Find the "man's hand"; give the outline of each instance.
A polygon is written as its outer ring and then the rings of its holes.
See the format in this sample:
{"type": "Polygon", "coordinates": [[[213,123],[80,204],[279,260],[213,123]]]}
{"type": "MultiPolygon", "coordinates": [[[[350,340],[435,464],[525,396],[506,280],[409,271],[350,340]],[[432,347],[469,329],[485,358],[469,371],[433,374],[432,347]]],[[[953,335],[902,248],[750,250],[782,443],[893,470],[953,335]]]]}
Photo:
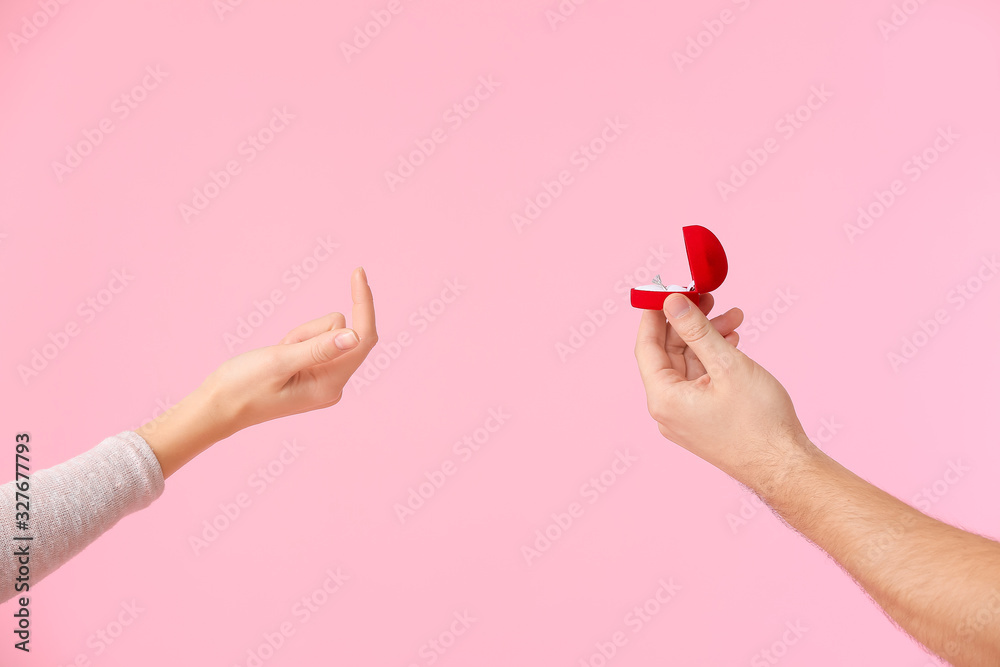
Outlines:
{"type": "Polygon", "coordinates": [[[736,348],[742,313],[734,309],[710,322],[706,317],[713,303],[703,297],[701,312],[683,295],[671,295],[664,304],[665,315],[654,311],[644,311],[635,350],[646,391],[649,410],[662,434],[745,484],[796,530],[828,554],[861,585],[892,620],[921,643],[957,667],[994,667],[1000,664],[1000,543],[930,518],[852,473],[822,452],[806,438],[787,392],[774,377],[736,348]]]}
{"type": "Polygon", "coordinates": [[[710,294],[701,296],[700,310],[683,294],[668,296],[663,311],[643,311],[635,352],[647,396],[648,409],[664,436],[749,486],[783,466],[789,444],[805,440],[804,433],[787,392],[773,376],[736,348],[740,336],[734,330],[743,322],[743,313],[735,308],[710,321],[706,318],[715,302],[710,294]]]}

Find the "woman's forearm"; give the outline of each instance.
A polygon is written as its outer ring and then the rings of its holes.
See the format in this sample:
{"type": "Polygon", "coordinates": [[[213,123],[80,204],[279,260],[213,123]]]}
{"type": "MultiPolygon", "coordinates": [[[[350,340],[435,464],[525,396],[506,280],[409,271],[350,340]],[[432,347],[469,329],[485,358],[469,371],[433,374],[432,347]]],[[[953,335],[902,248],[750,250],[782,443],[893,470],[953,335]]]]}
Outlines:
{"type": "Polygon", "coordinates": [[[855,475],[805,440],[787,448],[795,453],[780,471],[760,471],[746,482],[794,528],[833,557],[850,574],[900,627],[940,656],[959,666],[994,666],[1000,664],[1000,544],[933,519],[855,475]]]}
{"type": "Polygon", "coordinates": [[[30,519],[21,527],[14,522],[16,513],[23,510],[23,496],[18,496],[15,481],[0,486],[0,541],[19,550],[0,560],[0,603],[10,598],[31,595],[33,586],[85,548],[127,515],[146,507],[163,493],[164,483],[157,460],[145,442],[134,432],[124,431],[103,441],[95,447],[61,464],[35,472],[30,477],[30,519]],[[21,539],[15,543],[15,534],[21,539]]]}
{"type": "Polygon", "coordinates": [[[165,479],[191,460],[215,443],[230,436],[239,430],[235,425],[235,411],[230,400],[210,382],[206,381],[165,413],[138,428],[135,432],[147,442],[160,464],[165,479]]]}

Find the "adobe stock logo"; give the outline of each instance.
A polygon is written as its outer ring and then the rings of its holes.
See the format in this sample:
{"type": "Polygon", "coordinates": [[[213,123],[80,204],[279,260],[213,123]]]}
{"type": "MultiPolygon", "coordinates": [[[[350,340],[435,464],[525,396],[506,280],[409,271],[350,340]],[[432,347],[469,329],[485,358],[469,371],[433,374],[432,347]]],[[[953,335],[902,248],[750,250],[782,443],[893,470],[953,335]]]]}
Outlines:
{"type": "MultiPolygon", "coordinates": [[[[511,221],[518,234],[538,220],[544,211],[550,208],[576,180],[571,169],[562,169],[551,180],[543,179],[536,195],[525,198],[525,205],[522,209],[511,214],[511,221]]],[[[618,140],[629,126],[616,115],[613,119],[609,117],[605,119],[603,128],[587,142],[579,145],[569,158],[570,165],[576,167],[577,173],[583,173],[618,140]]]]}
{"type": "Polygon", "coordinates": [[[37,11],[27,16],[22,17],[21,24],[19,32],[8,32],[8,39],[15,54],[19,52],[20,48],[28,43],[28,41],[38,35],[40,30],[46,26],[61,10],[61,6],[68,4],[69,0],[39,0],[37,4],[41,11],[37,11]]]}
{"type": "Polygon", "coordinates": [[[145,74],[137,84],[117,97],[110,105],[111,115],[103,118],[92,128],[88,127],[82,130],[83,138],[65,146],[64,162],[52,161],[52,167],[58,183],[62,183],[68,175],[83,164],[84,159],[93,153],[116,128],[115,119],[119,122],[126,120],[148,97],[150,93],[158,88],[169,74],[157,66],[146,66],[145,74]]]}
{"type": "MultiPolygon", "coordinates": [[[[81,324],[75,319],[70,319],[59,329],[47,335],[49,342],[42,344],[41,348],[33,348],[28,365],[19,364],[16,369],[24,386],[28,386],[30,380],[39,376],[68,346],[71,340],[82,332],[81,324]]],[[[108,309],[111,305],[136,277],[123,268],[122,270],[114,270],[106,286],[79,303],[76,312],[82,319],[84,326],[94,322],[98,315],[108,309]]]]}
{"type": "MultiPolygon", "coordinates": [[[[974,642],[985,637],[983,633],[991,627],[995,629],[997,619],[1000,619],[1000,588],[993,587],[988,598],[976,609],[963,613],[963,617],[956,629],[956,636],[959,641],[951,639],[945,644],[944,655],[948,657],[952,664],[959,664],[957,660],[966,649],[974,642]]],[[[992,630],[988,636],[994,637],[992,630]]]]}
{"type": "Polygon", "coordinates": [[[947,469],[941,477],[930,484],[922,488],[920,492],[914,495],[911,502],[916,508],[926,513],[931,511],[934,505],[941,501],[950,491],[953,487],[957,485],[972,468],[963,464],[961,460],[949,460],[947,469]]]}
{"type": "Polygon", "coordinates": [[[585,311],[585,317],[569,328],[569,335],[565,342],[560,340],[555,343],[555,350],[560,360],[565,364],[571,356],[581,351],[588,341],[593,339],[608,322],[611,317],[620,311],[619,307],[620,303],[628,304],[631,287],[649,283],[664,265],[671,254],[664,251],[662,245],[657,248],[649,246],[649,255],[644,264],[636,268],[632,273],[624,275],[614,286],[614,292],[619,299],[608,298],[593,308],[585,311]]]}
{"type": "Polygon", "coordinates": [[[209,169],[208,180],[201,186],[192,188],[193,195],[190,202],[181,202],[178,207],[179,212],[185,223],[190,223],[193,218],[198,216],[231,185],[235,177],[241,174],[243,166],[251,163],[274,142],[277,137],[287,129],[296,116],[284,107],[273,107],[268,121],[255,132],[248,135],[239,144],[236,150],[237,154],[242,160],[235,158],[228,160],[220,171],[209,169]]]}
{"type": "Polygon", "coordinates": [[[477,452],[481,450],[511,417],[502,407],[490,408],[488,416],[480,426],[453,443],[452,452],[458,460],[448,458],[434,468],[424,473],[424,480],[415,486],[409,486],[405,503],[394,503],[393,508],[401,524],[405,524],[407,520],[414,516],[447,483],[448,479],[457,473],[461,464],[469,462],[477,452]]]}
{"type": "MultiPolygon", "coordinates": [[[[944,307],[935,310],[932,318],[919,320],[917,329],[910,334],[902,336],[900,348],[887,353],[887,359],[893,371],[897,374],[901,367],[908,364],[916,358],[920,351],[929,345],[951,321],[953,313],[944,307]]],[[[951,289],[946,296],[946,303],[954,305],[952,311],[957,312],[962,310],[985,289],[986,285],[1000,273],[1000,263],[995,255],[988,257],[983,257],[980,266],[971,276],[951,289]]]]}
{"type": "Polygon", "coordinates": [[[136,621],[146,608],[139,606],[134,598],[129,602],[123,602],[119,605],[120,609],[111,620],[88,636],[85,643],[90,652],[79,652],[67,667],[92,667],[91,654],[94,658],[101,656],[119,640],[136,621]]]}
{"type": "Polygon", "coordinates": [[[370,20],[355,26],[350,42],[341,40],[339,47],[343,56],[348,64],[372,44],[405,8],[401,0],[390,0],[384,8],[370,10],[370,20]]]}
{"type": "MultiPolygon", "coordinates": [[[[735,22],[738,15],[731,9],[722,10],[717,18],[707,19],[702,22],[703,29],[688,38],[685,48],[681,50],[676,50],[671,54],[679,72],[683,73],[685,67],[692,66],[723,34],[728,26],[735,22]]],[[[737,5],[741,11],[746,11],[751,4],[751,0],[732,0],[733,4],[737,5]]]]}
{"type": "MultiPolygon", "coordinates": [[[[311,591],[294,602],[288,615],[298,621],[298,627],[306,624],[332,600],[334,595],[343,589],[351,576],[340,569],[340,567],[325,569],[323,582],[311,591]]],[[[266,631],[260,635],[260,640],[246,650],[246,662],[237,662],[235,667],[261,667],[275,656],[295,635],[299,628],[287,617],[271,631],[266,631]]]]}
{"type": "MultiPolygon", "coordinates": [[[[284,304],[288,295],[280,288],[274,288],[261,299],[254,299],[250,310],[246,316],[240,316],[237,320],[235,328],[232,332],[227,331],[222,336],[229,352],[233,352],[244,343],[277,311],[278,307],[284,304]]],[[[282,283],[290,286],[288,291],[293,293],[320,270],[340,246],[328,236],[318,237],[312,250],[282,273],[282,283]]]]}
{"type": "Polygon", "coordinates": [[[260,496],[285,473],[289,466],[296,462],[305,450],[304,446],[298,445],[296,439],[285,440],[280,452],[248,477],[247,486],[255,492],[253,496],[246,492],[240,492],[230,501],[225,501],[218,504],[219,512],[210,518],[203,520],[200,532],[188,536],[188,542],[195,556],[199,556],[225,532],[244,515],[246,510],[253,504],[254,496],[260,496]]]}
{"type": "Polygon", "coordinates": [[[889,41],[890,37],[908,23],[909,20],[926,4],[927,0],[904,0],[901,4],[892,4],[892,11],[887,19],[878,19],[876,25],[885,41],[889,41]]]}
{"type": "Polygon", "coordinates": [[[148,424],[147,430],[152,433],[172,415],[176,404],[171,402],[169,396],[163,399],[157,398],[155,402],[158,407],[153,412],[150,416],[138,422],[131,430],[135,431],[142,426],[148,424]]]}
{"type": "Polygon", "coordinates": [[[825,84],[810,87],[810,93],[802,104],[782,115],[774,124],[774,129],[781,139],[772,136],[765,139],[759,147],[753,147],[746,150],[747,159],[731,164],[729,177],[725,180],[716,180],[716,187],[722,201],[726,202],[769,162],[771,158],[781,147],[781,140],[787,141],[792,139],[829,101],[834,95],[828,90],[825,84]]]}
{"type": "Polygon", "coordinates": [[[762,334],[772,328],[782,315],[787,313],[800,297],[792,293],[790,288],[776,290],[776,295],[770,307],[766,308],[758,314],[748,318],[746,327],[742,332],[748,343],[753,343],[759,340],[762,334]]]}
{"type": "MultiPolygon", "coordinates": [[[[873,191],[872,199],[866,204],[858,207],[855,223],[844,223],[844,230],[849,241],[853,244],[857,238],[872,228],[902,196],[908,193],[907,186],[901,177],[892,181],[885,190],[877,188],[873,191]]],[[[910,183],[916,183],[939,160],[941,156],[952,148],[960,137],[952,128],[937,127],[937,135],[931,143],[921,151],[912,155],[902,164],[901,171],[910,183]]]]}
{"type": "MultiPolygon", "coordinates": [[[[745,493],[736,511],[727,513],[725,518],[734,536],[751,521],[765,510],[770,511],[770,507],[753,491],[744,486],[745,493]]],[[[836,416],[820,419],[820,425],[809,439],[813,443],[821,447],[824,451],[828,451],[827,445],[844,429],[845,425],[837,421],[836,416]]]]}
{"type": "Polygon", "coordinates": [[[780,638],[771,643],[771,645],[755,654],[751,659],[750,667],[768,667],[778,664],[789,652],[790,647],[796,646],[809,629],[798,621],[794,623],[790,621],[785,624],[786,629],[782,634],[780,638]]]}
{"type": "MultiPolygon", "coordinates": [[[[682,587],[674,582],[673,578],[661,578],[657,581],[658,587],[651,596],[635,606],[624,615],[623,624],[632,631],[633,635],[642,631],[676,596],[682,587]]],[[[617,630],[611,634],[607,641],[599,641],[594,644],[594,651],[585,659],[579,659],[579,667],[606,667],[609,661],[617,655],[620,649],[628,644],[629,638],[624,630],[617,630]]]]}
{"type": "Polygon", "coordinates": [[[416,651],[421,662],[411,662],[407,667],[421,667],[421,665],[432,665],[452,649],[459,638],[463,637],[478,619],[472,616],[467,609],[460,612],[456,611],[451,614],[453,619],[447,627],[435,636],[429,639],[416,651]]]}
{"type": "Polygon", "coordinates": [[[436,152],[439,145],[445,143],[449,137],[449,131],[454,132],[461,128],[486,101],[492,98],[502,84],[489,75],[484,75],[479,77],[477,86],[465,97],[452,105],[442,116],[443,125],[437,126],[426,135],[413,141],[414,148],[407,153],[402,153],[397,156],[397,167],[393,170],[385,170],[384,177],[390,192],[394,192],[423,165],[436,152]]]}
{"type": "Polygon", "coordinates": [[[571,16],[575,14],[578,6],[585,4],[588,0],[560,0],[556,6],[545,11],[544,16],[553,32],[562,24],[567,22],[571,16]]]}
{"type": "Polygon", "coordinates": [[[455,301],[470,287],[458,278],[445,280],[439,297],[434,298],[411,313],[407,321],[416,330],[412,333],[405,329],[399,332],[397,336],[385,342],[385,338],[380,337],[379,350],[373,350],[351,379],[351,385],[356,394],[360,394],[362,390],[370,386],[402,355],[402,351],[412,345],[417,334],[421,334],[427,331],[431,324],[441,319],[455,301]]]}
{"type": "MultiPolygon", "coordinates": [[[[529,566],[561,539],[570,528],[584,515],[585,507],[581,502],[575,500],[569,503],[565,511],[555,512],[550,515],[551,521],[544,528],[536,529],[533,540],[530,544],[521,546],[521,552],[529,566]]],[[[626,451],[616,450],[614,459],[608,467],[582,484],[578,494],[591,505],[597,502],[639,459],[626,451]]]]}
{"type": "Polygon", "coordinates": [[[241,6],[245,0],[213,0],[212,5],[220,21],[224,21],[227,15],[235,11],[237,7],[241,6]]]}

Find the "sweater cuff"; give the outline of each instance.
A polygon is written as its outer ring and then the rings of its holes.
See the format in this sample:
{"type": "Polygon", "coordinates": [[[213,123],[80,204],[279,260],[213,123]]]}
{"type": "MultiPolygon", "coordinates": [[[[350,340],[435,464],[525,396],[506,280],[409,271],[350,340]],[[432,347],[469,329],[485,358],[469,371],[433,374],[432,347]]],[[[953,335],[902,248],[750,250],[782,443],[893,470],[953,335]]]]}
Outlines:
{"type": "Polygon", "coordinates": [[[133,465],[129,467],[137,471],[136,481],[141,483],[141,488],[137,489],[136,506],[129,509],[132,511],[145,508],[162,495],[165,486],[165,482],[160,464],[147,442],[140,435],[133,431],[124,431],[113,437],[126,446],[120,448],[121,455],[128,458],[133,465]]]}

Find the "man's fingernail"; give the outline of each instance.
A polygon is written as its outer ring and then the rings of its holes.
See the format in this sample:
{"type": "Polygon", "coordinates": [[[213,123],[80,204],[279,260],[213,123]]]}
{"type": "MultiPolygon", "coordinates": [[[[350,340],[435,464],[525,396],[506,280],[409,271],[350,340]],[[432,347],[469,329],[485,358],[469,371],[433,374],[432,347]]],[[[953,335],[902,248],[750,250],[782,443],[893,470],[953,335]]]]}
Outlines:
{"type": "Polygon", "coordinates": [[[359,340],[355,332],[351,331],[346,331],[336,336],[334,340],[336,346],[342,350],[347,350],[353,348],[358,344],[359,340]]]}
{"type": "Polygon", "coordinates": [[[683,316],[690,310],[691,302],[686,296],[680,295],[672,295],[665,301],[665,308],[670,315],[676,318],[683,316]]]}

